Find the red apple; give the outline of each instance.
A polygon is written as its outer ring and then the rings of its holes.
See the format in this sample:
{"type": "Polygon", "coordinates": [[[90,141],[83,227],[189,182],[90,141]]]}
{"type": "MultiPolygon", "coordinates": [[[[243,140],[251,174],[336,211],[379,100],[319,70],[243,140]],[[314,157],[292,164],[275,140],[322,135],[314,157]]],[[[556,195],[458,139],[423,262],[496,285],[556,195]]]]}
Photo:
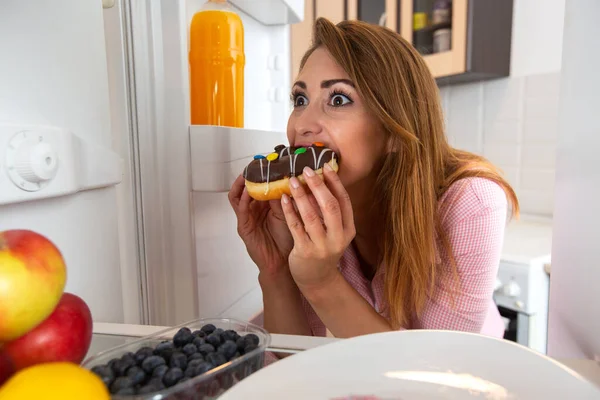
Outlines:
{"type": "Polygon", "coordinates": [[[9,356],[15,365],[16,371],[40,363],[66,361],[79,364],[85,357],[91,344],[93,323],[91,313],[86,303],[78,296],[68,293],[64,293],[56,308],[48,318],[35,328],[23,336],[11,342],[4,344],[0,351],[9,356]]]}
{"type": "Polygon", "coordinates": [[[64,260],[60,252],[52,242],[40,234],[26,230],[8,230],[0,233],[0,343],[13,340],[25,334],[46,319],[52,312],[61,298],[66,281],[66,269],[64,260]]]}
{"type": "Polygon", "coordinates": [[[10,358],[5,354],[0,353],[0,386],[12,376],[15,371],[14,366],[10,358]]]}

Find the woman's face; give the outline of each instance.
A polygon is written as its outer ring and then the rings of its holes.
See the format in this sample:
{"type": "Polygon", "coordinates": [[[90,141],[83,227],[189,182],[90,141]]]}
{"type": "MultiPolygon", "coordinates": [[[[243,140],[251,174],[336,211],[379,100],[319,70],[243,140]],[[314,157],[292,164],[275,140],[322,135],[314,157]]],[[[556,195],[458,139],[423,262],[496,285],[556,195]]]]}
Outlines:
{"type": "Polygon", "coordinates": [[[288,121],[287,134],[291,146],[306,146],[318,141],[335,151],[340,157],[339,177],[347,188],[360,182],[367,183],[376,173],[375,169],[385,152],[385,137],[375,118],[369,114],[366,107],[346,72],[336,63],[327,50],[319,48],[311,54],[292,88],[292,98],[294,109],[288,121]]]}

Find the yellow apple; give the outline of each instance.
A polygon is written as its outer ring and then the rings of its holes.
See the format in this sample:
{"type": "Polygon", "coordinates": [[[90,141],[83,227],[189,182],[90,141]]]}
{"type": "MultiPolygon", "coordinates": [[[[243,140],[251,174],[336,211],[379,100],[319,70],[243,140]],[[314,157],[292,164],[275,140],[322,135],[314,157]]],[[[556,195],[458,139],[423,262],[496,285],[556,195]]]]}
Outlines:
{"type": "Polygon", "coordinates": [[[0,233],[0,343],[13,340],[27,333],[45,320],[54,310],[62,296],[66,281],[66,268],[64,260],[60,252],[52,242],[38,233],[27,230],[8,230],[0,233]]]}

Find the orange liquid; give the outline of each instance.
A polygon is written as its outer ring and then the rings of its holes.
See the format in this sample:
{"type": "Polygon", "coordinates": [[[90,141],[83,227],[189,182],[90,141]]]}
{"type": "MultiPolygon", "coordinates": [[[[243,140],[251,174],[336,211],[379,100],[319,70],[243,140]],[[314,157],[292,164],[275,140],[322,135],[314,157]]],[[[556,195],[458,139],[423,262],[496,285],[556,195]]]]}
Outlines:
{"type": "Polygon", "coordinates": [[[244,68],[245,64],[244,45],[244,34],[242,22],[239,16],[233,12],[214,10],[196,12],[192,20],[190,31],[190,48],[189,61],[190,69],[191,121],[192,125],[212,125],[236,127],[243,127],[244,117],[244,68]]]}

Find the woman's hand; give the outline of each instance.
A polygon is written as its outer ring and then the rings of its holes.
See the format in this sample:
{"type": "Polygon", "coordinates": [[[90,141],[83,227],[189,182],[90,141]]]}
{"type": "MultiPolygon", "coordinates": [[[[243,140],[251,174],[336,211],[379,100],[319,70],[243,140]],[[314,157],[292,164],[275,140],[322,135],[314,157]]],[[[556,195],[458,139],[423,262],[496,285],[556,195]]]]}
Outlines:
{"type": "Polygon", "coordinates": [[[293,240],[284,217],[280,202],[276,200],[268,201],[257,201],[251,198],[245,188],[245,179],[240,175],[233,184],[228,197],[237,218],[237,232],[244,242],[251,258],[258,267],[262,278],[270,279],[283,271],[287,270],[288,257],[293,247],[293,240]]]}
{"type": "Polygon", "coordinates": [[[316,289],[325,286],[336,278],[339,273],[337,265],[343,253],[355,236],[355,230],[352,207],[349,196],[336,173],[327,163],[323,171],[324,180],[317,176],[314,171],[307,167],[303,172],[303,176],[310,190],[310,195],[296,178],[289,179],[293,201],[285,194],[281,202],[286,222],[293,237],[294,245],[289,257],[290,272],[301,291],[316,289]],[[297,206],[298,213],[293,203],[297,206]],[[314,201],[310,200],[314,195],[314,201]]]}

